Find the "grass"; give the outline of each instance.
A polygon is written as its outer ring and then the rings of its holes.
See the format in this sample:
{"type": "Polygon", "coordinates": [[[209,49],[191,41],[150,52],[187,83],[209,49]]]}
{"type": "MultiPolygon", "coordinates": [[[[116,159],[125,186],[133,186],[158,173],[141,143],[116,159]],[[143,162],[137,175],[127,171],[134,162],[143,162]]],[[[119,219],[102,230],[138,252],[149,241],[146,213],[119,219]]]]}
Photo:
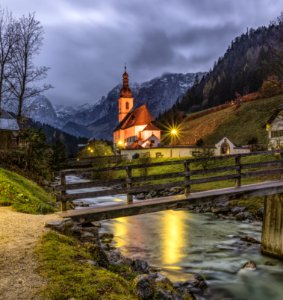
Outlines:
{"type": "Polygon", "coordinates": [[[279,95],[270,98],[266,98],[244,103],[238,108],[232,107],[226,108],[226,109],[203,116],[194,120],[184,120],[183,124],[183,135],[180,142],[182,144],[186,143],[191,144],[195,144],[196,140],[201,138],[208,144],[214,144],[220,140],[224,136],[226,136],[236,144],[245,145],[253,138],[257,138],[258,142],[267,146],[268,141],[266,132],[264,126],[272,114],[283,101],[283,95],[279,95]]]}
{"type": "Polygon", "coordinates": [[[258,209],[264,207],[264,197],[252,197],[254,198],[242,199],[238,200],[234,200],[230,201],[230,205],[233,206],[243,206],[247,208],[247,210],[255,214],[257,213],[258,209]]]}
{"type": "Polygon", "coordinates": [[[34,214],[44,214],[54,212],[54,208],[55,200],[54,198],[35,183],[14,172],[6,170],[7,169],[0,168],[0,205],[5,206],[11,205],[15,210],[20,212],[34,214]]]}
{"type": "Polygon", "coordinates": [[[36,250],[38,257],[40,266],[41,274],[48,279],[48,283],[43,292],[44,299],[55,300],[60,299],[80,299],[89,300],[93,299],[110,300],[123,300],[138,299],[134,294],[130,280],[127,280],[118,274],[97,266],[90,265],[86,260],[97,260],[88,250],[87,246],[80,243],[74,238],[63,235],[53,232],[48,232],[42,239],[36,250]]]}

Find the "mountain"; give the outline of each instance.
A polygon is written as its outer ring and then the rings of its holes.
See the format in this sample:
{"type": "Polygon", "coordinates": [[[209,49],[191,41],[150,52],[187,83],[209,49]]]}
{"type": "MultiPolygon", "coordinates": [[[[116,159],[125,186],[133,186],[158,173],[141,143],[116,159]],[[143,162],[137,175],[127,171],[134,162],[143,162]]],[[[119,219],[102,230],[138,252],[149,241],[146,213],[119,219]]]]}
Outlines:
{"type": "MultiPolygon", "coordinates": [[[[151,80],[140,84],[135,83],[130,85],[135,101],[135,107],[139,106],[146,103],[148,106],[151,113],[155,117],[172,107],[181,96],[193,85],[197,78],[201,78],[206,73],[190,73],[186,74],[165,74],[160,77],[151,80]]],[[[121,85],[118,85],[109,92],[106,98],[103,98],[94,108],[94,112],[91,117],[92,121],[91,123],[87,125],[87,129],[92,132],[94,137],[100,139],[112,139],[112,132],[118,120],[118,101],[121,85]]]]}
{"type": "MultiPolygon", "coordinates": [[[[41,95],[31,99],[27,99],[24,103],[23,110],[23,115],[34,120],[35,121],[41,122],[43,124],[50,124],[56,127],[60,127],[60,123],[57,117],[57,115],[54,108],[52,104],[45,96],[41,95]]],[[[10,101],[5,100],[3,104],[3,109],[13,113],[17,115],[18,105],[17,101],[13,100],[8,100],[10,101]]]]}
{"type": "Polygon", "coordinates": [[[65,146],[65,148],[66,152],[69,157],[73,157],[78,153],[79,149],[79,144],[86,144],[88,139],[84,138],[79,138],[69,134],[59,129],[46,124],[41,124],[43,123],[36,121],[31,120],[33,119],[28,119],[28,121],[27,125],[35,129],[42,131],[45,135],[48,143],[52,145],[59,141],[60,142],[65,146]]]}
{"type": "MultiPolygon", "coordinates": [[[[112,132],[118,120],[118,101],[121,84],[119,84],[108,93],[106,97],[102,97],[98,103],[94,104],[85,104],[77,106],[72,106],[56,105],[53,107],[50,101],[45,96],[39,96],[31,100],[26,101],[24,105],[24,114],[34,120],[43,124],[47,124],[60,129],[67,133],[78,137],[81,136],[89,138],[94,137],[98,139],[103,139],[112,140],[112,132]]],[[[135,107],[139,106],[146,103],[154,117],[167,110],[173,106],[179,98],[183,96],[186,92],[195,82],[197,78],[201,79],[204,73],[199,73],[177,74],[172,74],[168,73],[161,76],[140,84],[130,82],[130,86],[132,90],[135,101],[135,107]]],[[[17,109],[17,102],[8,101],[3,108],[16,113],[17,109]]]]}
{"type": "Polygon", "coordinates": [[[57,127],[59,124],[58,125],[57,115],[50,101],[44,96],[41,95],[37,97],[32,101],[31,101],[24,106],[23,114],[27,117],[28,117],[43,124],[52,124],[57,127]]]}
{"type": "Polygon", "coordinates": [[[210,72],[205,75],[199,83],[191,88],[184,96],[177,107],[183,111],[190,112],[202,110],[211,107],[233,100],[238,96],[254,92],[259,90],[263,82],[271,75],[275,75],[282,79],[283,75],[283,20],[279,20],[267,27],[261,27],[255,30],[251,29],[245,33],[233,40],[223,57],[220,57],[210,72]]]}
{"type": "Polygon", "coordinates": [[[85,126],[78,124],[74,122],[69,121],[60,129],[63,131],[77,137],[91,137],[92,135],[91,133],[85,126]]]}

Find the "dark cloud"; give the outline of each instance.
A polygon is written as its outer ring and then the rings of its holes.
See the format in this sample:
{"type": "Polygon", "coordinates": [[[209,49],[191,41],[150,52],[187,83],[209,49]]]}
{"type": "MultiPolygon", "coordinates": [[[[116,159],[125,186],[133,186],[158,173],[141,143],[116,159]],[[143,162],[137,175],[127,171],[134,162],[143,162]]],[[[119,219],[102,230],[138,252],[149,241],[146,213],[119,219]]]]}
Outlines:
{"type": "Polygon", "coordinates": [[[85,102],[96,102],[120,81],[123,64],[127,62],[132,81],[141,81],[146,80],[165,72],[192,72],[209,70],[221,54],[222,56],[232,40],[248,28],[267,24],[280,14],[283,0],[171,0],[109,0],[105,1],[93,0],[76,1],[66,0],[53,0],[45,1],[31,0],[27,1],[13,0],[2,0],[1,5],[11,10],[16,17],[29,12],[34,12],[45,28],[45,37],[43,49],[36,63],[52,67],[47,80],[55,87],[46,94],[53,103],[78,104],[85,102]]]}

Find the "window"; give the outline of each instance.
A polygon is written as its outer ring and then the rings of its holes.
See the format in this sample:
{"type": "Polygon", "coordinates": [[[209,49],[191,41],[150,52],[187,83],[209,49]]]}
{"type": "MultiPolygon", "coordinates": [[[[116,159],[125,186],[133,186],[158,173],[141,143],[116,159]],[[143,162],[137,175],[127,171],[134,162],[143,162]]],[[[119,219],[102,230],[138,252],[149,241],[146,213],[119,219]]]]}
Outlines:
{"type": "Polygon", "coordinates": [[[129,107],[129,102],[126,102],[126,108],[128,111],[129,107]]]}
{"type": "Polygon", "coordinates": [[[283,130],[273,130],[275,131],[271,131],[271,138],[273,138],[282,137],[283,135],[283,130]]]}

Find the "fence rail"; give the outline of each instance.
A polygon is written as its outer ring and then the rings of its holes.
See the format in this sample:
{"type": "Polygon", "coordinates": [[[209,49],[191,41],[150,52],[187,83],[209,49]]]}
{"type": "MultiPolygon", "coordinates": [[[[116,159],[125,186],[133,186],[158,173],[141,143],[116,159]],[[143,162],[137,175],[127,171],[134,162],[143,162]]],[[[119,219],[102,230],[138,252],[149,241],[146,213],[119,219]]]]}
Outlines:
{"type": "Polygon", "coordinates": [[[61,184],[56,187],[59,194],[62,205],[62,211],[67,210],[67,202],[82,198],[104,196],[119,194],[127,194],[127,201],[130,205],[133,201],[133,194],[154,190],[161,190],[174,187],[182,187],[186,196],[190,194],[192,185],[223,181],[231,180],[235,180],[235,186],[239,188],[242,184],[242,179],[245,178],[283,174],[283,158],[282,160],[283,149],[276,151],[264,151],[241,154],[222,156],[198,158],[141,164],[123,165],[100,168],[91,167],[67,169],[60,172],[61,184]],[[93,175],[108,172],[114,173],[122,170],[124,174],[123,178],[90,180],[89,182],[71,183],[66,183],[66,175],[85,175],[89,174],[93,175]],[[161,174],[154,174],[148,175],[147,170],[155,167],[172,166],[175,165],[182,165],[183,171],[177,171],[161,174]],[[192,164],[215,162],[222,160],[227,160],[228,165],[219,167],[205,168],[193,170],[192,164]],[[279,157],[270,160],[248,163],[243,163],[241,158],[252,156],[270,156],[275,154],[279,157]],[[107,187],[101,190],[84,192],[77,192],[68,193],[67,190],[72,190],[88,188],[94,188],[96,187],[107,187]],[[133,174],[135,170],[143,170],[145,174],[137,176],[133,174]],[[155,180],[169,180],[169,182],[156,183],[155,180]],[[235,172],[232,174],[220,174],[226,172],[235,172]],[[192,176],[202,176],[202,178],[192,178],[192,176]]]}

